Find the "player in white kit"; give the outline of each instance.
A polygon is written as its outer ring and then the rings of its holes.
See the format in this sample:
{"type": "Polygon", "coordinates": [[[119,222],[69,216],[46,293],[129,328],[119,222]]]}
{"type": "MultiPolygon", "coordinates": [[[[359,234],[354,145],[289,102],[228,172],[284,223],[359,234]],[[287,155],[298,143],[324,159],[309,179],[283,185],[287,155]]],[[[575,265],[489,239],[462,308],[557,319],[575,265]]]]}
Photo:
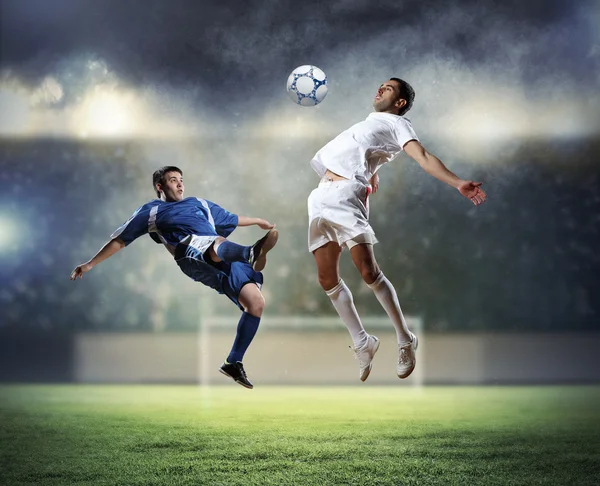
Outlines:
{"type": "Polygon", "coordinates": [[[378,338],[366,332],[357,313],[350,290],[339,276],[339,261],[342,250],[348,248],[355,265],[392,321],[397,334],[398,356],[396,371],[399,378],[407,378],[412,372],[416,363],[415,353],[418,343],[416,336],[409,330],[401,310],[395,290],[378,266],[373,251],[373,245],[378,241],[369,222],[368,194],[377,192],[379,182],[378,169],[403,151],[416,161],[427,173],[452,186],[477,206],[486,201],[486,194],[480,187],[481,183],[461,179],[447,169],[441,161],[422,146],[409,121],[403,116],[412,106],[415,94],[413,88],[406,82],[397,78],[392,78],[379,87],[373,103],[375,112],[339,135],[318,151],[310,163],[321,179],[318,187],[312,191],[308,199],[309,227],[309,249],[314,255],[318,271],[319,283],[326,292],[352,337],[355,355],[359,362],[361,382],[366,380],[371,370],[373,358],[379,347],[378,338]]]}

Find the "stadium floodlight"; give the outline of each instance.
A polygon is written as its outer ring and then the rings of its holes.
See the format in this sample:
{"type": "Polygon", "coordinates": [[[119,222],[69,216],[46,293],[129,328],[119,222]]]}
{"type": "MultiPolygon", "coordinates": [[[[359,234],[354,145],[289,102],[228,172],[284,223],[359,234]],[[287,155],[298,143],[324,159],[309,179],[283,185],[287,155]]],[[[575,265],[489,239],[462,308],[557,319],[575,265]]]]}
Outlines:
{"type": "Polygon", "coordinates": [[[135,103],[132,97],[114,90],[110,90],[98,89],[93,91],[87,98],[78,114],[81,122],[78,127],[80,136],[85,137],[118,137],[131,135],[135,131],[136,125],[135,121],[136,115],[135,103]]]}

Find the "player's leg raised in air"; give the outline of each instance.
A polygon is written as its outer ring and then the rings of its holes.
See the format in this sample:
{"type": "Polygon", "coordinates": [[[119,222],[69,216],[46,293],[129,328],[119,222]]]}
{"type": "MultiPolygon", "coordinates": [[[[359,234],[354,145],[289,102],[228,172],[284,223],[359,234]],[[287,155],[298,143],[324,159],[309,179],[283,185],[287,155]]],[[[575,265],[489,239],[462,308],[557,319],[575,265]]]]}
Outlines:
{"type": "Polygon", "coordinates": [[[356,309],[351,292],[339,275],[339,261],[342,248],[335,242],[331,241],[313,251],[317,267],[319,283],[325,291],[343,322],[348,329],[353,341],[353,349],[356,358],[359,362],[359,377],[361,381],[366,381],[371,371],[373,358],[379,347],[379,341],[377,337],[369,335],[365,330],[356,309]]]}
{"type": "Polygon", "coordinates": [[[242,362],[245,354],[258,329],[264,306],[264,299],[260,289],[263,282],[263,274],[252,266],[248,258],[258,254],[258,259],[254,258],[253,263],[261,261],[261,270],[266,263],[266,253],[276,244],[278,234],[274,229],[253,245],[246,247],[230,242],[221,236],[202,245],[197,241],[187,241],[177,246],[175,253],[175,258],[182,271],[191,278],[202,283],[227,296],[242,312],[231,351],[220,368],[220,372],[230,377],[236,382],[247,388],[253,388],[253,384],[248,378],[242,362]],[[217,239],[220,244],[213,244],[217,239]]]}
{"type": "Polygon", "coordinates": [[[222,261],[229,262],[247,262],[252,266],[254,270],[259,272],[263,270],[266,264],[266,254],[274,247],[278,240],[278,231],[273,229],[251,246],[246,246],[240,245],[222,237],[217,237],[212,245],[209,249],[211,259],[216,262],[222,261]]]}
{"type": "Polygon", "coordinates": [[[414,369],[416,362],[415,352],[418,345],[418,341],[415,335],[409,331],[399,303],[396,291],[380,269],[376,261],[372,244],[358,244],[351,247],[350,251],[354,263],[366,284],[370,287],[392,322],[396,331],[398,347],[398,360],[396,370],[399,378],[407,378],[414,369]]]}
{"type": "Polygon", "coordinates": [[[246,372],[242,363],[244,355],[257,332],[265,303],[264,298],[257,284],[253,283],[248,283],[242,287],[237,300],[244,310],[238,324],[236,334],[232,348],[227,358],[218,370],[227,376],[231,377],[234,381],[247,388],[252,389],[253,385],[247,376],[246,372]]]}

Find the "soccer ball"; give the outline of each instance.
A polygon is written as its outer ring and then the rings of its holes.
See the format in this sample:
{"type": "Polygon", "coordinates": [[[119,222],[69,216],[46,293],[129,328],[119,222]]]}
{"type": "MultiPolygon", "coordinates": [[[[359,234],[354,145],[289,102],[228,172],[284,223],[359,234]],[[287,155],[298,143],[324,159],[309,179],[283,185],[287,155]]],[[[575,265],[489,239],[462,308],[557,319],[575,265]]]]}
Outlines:
{"type": "Polygon", "coordinates": [[[327,76],[322,70],[315,66],[309,65],[305,65],[295,68],[287,79],[287,91],[291,99],[296,103],[302,106],[314,106],[320,103],[326,96],[328,91],[327,84],[327,76]]]}

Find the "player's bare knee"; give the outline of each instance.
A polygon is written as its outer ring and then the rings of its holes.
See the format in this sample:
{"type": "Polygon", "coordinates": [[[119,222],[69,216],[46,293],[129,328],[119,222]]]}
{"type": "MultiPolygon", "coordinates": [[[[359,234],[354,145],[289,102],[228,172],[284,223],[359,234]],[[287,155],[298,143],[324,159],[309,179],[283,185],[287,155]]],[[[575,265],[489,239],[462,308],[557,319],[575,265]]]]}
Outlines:
{"type": "Polygon", "coordinates": [[[378,277],[381,271],[377,265],[371,266],[373,265],[365,265],[360,268],[360,272],[363,279],[367,284],[372,284],[378,277]]]}
{"type": "Polygon", "coordinates": [[[217,237],[216,237],[211,247],[215,252],[218,249],[219,245],[225,241],[226,241],[226,238],[219,236],[217,237]]]}
{"type": "Polygon", "coordinates": [[[331,289],[335,287],[339,282],[339,278],[337,275],[333,276],[329,275],[319,275],[318,278],[320,284],[322,288],[326,291],[331,289]]]}
{"type": "Polygon", "coordinates": [[[214,240],[213,244],[209,247],[208,251],[211,258],[214,262],[220,262],[221,260],[217,253],[218,246],[227,239],[219,236],[214,240]]]}
{"type": "Polygon", "coordinates": [[[264,309],[265,303],[264,297],[260,293],[258,297],[253,297],[248,303],[246,307],[246,312],[257,317],[261,317],[262,313],[264,309]]]}
{"type": "Polygon", "coordinates": [[[261,317],[265,305],[265,301],[264,297],[256,285],[246,285],[242,290],[239,300],[243,307],[244,307],[244,311],[248,313],[257,317],[261,317]]]}

